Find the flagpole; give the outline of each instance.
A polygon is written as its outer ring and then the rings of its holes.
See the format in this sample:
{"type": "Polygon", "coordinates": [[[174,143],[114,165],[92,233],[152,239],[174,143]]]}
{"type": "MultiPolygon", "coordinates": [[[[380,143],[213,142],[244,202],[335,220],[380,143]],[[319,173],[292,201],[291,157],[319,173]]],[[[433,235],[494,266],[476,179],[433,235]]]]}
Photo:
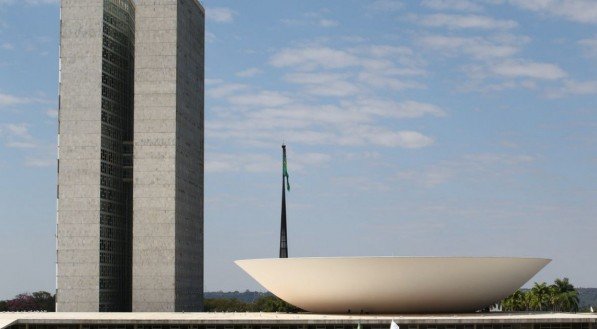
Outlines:
{"type": "Polygon", "coordinates": [[[280,243],[279,258],[288,258],[288,247],[287,234],[286,211],[286,203],[285,194],[286,186],[285,182],[286,176],[285,177],[286,169],[284,166],[286,165],[286,145],[282,143],[283,157],[283,163],[282,186],[282,194],[281,217],[280,243]]]}

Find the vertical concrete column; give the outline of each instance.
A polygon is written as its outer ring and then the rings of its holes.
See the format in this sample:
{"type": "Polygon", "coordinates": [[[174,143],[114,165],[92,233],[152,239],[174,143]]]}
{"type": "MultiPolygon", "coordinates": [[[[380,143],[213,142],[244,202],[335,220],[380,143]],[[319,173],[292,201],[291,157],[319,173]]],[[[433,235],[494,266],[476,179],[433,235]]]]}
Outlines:
{"type": "Polygon", "coordinates": [[[99,307],[99,255],[100,219],[100,186],[101,115],[102,65],[102,36],[103,0],[61,0],[61,21],[59,131],[58,209],[57,218],[57,312],[73,312],[80,311],[97,312],[99,307]]]}
{"type": "Polygon", "coordinates": [[[203,9],[196,0],[138,0],[136,8],[134,139],[133,192],[133,311],[196,311],[201,309],[203,284],[203,36],[203,9]]]}
{"type": "Polygon", "coordinates": [[[204,10],[196,0],[180,0],[178,8],[177,69],[176,156],[176,311],[197,311],[202,309],[203,289],[203,194],[204,152],[204,10]]]}

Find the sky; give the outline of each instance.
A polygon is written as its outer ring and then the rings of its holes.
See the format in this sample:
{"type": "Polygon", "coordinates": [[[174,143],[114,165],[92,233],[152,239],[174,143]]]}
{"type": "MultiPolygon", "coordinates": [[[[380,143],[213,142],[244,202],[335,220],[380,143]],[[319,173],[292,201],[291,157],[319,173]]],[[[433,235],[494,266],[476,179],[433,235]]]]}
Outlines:
{"type": "MultiPolygon", "coordinates": [[[[281,179],[281,142],[287,143],[291,190],[288,195],[289,256],[513,256],[546,257],[554,260],[530,282],[568,277],[575,286],[597,288],[597,2],[550,0],[426,0],[420,1],[288,0],[233,1],[205,0],[206,11],[205,290],[264,290],[232,262],[236,259],[278,257],[281,179]]],[[[55,289],[56,154],[59,36],[59,0],[0,0],[0,298],[9,298],[20,292],[55,289]]]]}

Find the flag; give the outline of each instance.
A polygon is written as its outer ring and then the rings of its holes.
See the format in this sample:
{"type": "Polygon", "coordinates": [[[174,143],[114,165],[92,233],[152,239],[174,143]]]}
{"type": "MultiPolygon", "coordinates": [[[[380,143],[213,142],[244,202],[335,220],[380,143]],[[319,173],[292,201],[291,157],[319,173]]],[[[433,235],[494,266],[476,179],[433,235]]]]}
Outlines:
{"type": "Polygon", "coordinates": [[[287,166],[287,161],[285,148],[284,147],[283,158],[283,177],[286,181],[287,188],[288,192],[290,190],[289,177],[287,166]]]}
{"type": "Polygon", "coordinates": [[[393,319],[391,322],[391,324],[390,329],[399,329],[399,327],[394,321],[393,319]]]}

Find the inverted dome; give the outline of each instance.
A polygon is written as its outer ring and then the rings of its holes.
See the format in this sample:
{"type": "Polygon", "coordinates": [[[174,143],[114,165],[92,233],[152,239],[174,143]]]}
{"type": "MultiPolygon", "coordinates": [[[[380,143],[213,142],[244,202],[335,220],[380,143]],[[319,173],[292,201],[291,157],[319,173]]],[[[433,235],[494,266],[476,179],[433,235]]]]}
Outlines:
{"type": "Polygon", "coordinates": [[[472,312],[488,306],[508,296],[527,282],[552,260],[541,258],[478,257],[335,257],[323,258],[283,258],[239,260],[234,262],[272,293],[289,303],[308,311],[318,313],[361,313],[441,313],[472,312]]]}

